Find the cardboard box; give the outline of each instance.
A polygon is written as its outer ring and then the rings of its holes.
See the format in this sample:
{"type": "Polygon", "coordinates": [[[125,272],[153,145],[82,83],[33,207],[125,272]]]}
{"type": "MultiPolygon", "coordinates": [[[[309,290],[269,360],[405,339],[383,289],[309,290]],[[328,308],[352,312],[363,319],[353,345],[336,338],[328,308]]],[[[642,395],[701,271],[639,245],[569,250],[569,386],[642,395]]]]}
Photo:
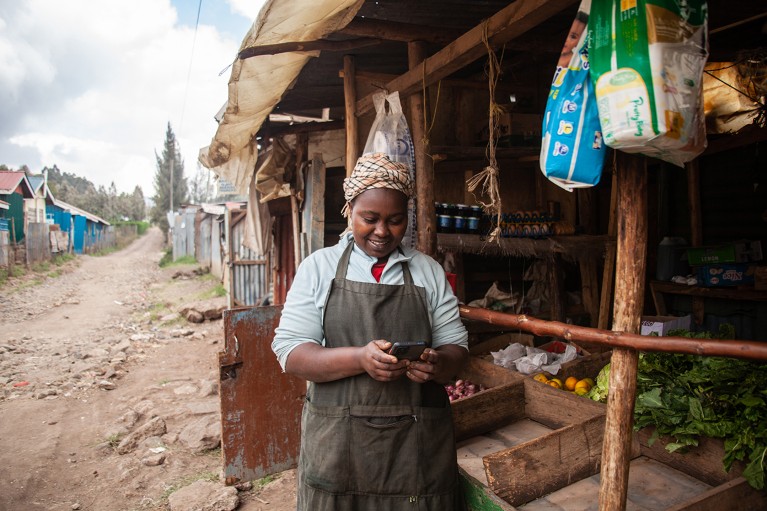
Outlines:
{"type": "Polygon", "coordinates": [[[736,242],[717,246],[697,247],[692,247],[687,249],[688,261],[690,265],[699,265],[725,263],[740,263],[760,261],[763,257],[761,243],[760,241],[741,240],[736,242]]]}
{"type": "Polygon", "coordinates": [[[641,321],[641,326],[640,335],[647,335],[656,334],[659,336],[666,336],[670,330],[684,329],[689,330],[691,325],[691,315],[681,317],[671,316],[642,316],[641,321]]]}
{"type": "Polygon", "coordinates": [[[699,267],[697,277],[699,286],[708,287],[728,287],[753,284],[756,265],[744,263],[722,263],[718,264],[704,265],[699,267]]]}

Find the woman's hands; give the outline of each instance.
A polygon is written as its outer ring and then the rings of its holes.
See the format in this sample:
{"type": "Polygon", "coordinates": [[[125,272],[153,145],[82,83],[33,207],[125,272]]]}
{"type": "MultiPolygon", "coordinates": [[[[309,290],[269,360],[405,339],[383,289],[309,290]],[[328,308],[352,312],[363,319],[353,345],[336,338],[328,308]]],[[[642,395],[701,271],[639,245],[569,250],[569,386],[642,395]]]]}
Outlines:
{"type": "Polygon", "coordinates": [[[467,350],[460,346],[454,345],[443,345],[436,349],[428,348],[425,350],[418,361],[410,362],[407,372],[407,376],[413,381],[419,383],[423,383],[427,381],[434,381],[441,384],[446,384],[459,372],[468,358],[468,354],[467,350]]]}
{"type": "Polygon", "coordinates": [[[391,381],[399,378],[406,372],[409,362],[408,360],[399,360],[394,356],[387,353],[392,346],[391,342],[384,340],[373,340],[363,347],[360,354],[360,364],[365,371],[374,379],[381,382],[391,381]]]}

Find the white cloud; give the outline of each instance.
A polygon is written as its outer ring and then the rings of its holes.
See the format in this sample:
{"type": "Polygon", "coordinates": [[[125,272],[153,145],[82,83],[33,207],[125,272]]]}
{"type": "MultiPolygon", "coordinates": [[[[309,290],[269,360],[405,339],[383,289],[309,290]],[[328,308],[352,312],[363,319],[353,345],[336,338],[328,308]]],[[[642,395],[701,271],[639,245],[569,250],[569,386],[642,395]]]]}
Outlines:
{"type": "Polygon", "coordinates": [[[227,0],[233,11],[238,13],[250,19],[255,20],[261,8],[266,2],[266,0],[227,0]]]}
{"type": "MultiPolygon", "coordinates": [[[[0,162],[12,167],[27,164],[34,171],[55,164],[62,170],[86,177],[98,185],[108,186],[113,180],[119,191],[131,192],[138,183],[147,197],[154,194],[155,152],[162,152],[167,122],[171,123],[185,161],[185,172],[188,178],[195,173],[198,150],[210,142],[216,127],[213,116],[227,99],[228,72],[218,75],[235,57],[240,41],[225,37],[219,29],[200,23],[195,39],[194,29],[178,25],[176,12],[169,0],[103,0],[99,2],[88,0],[33,0],[24,2],[0,2],[0,102],[3,106],[3,121],[0,125],[0,162]],[[38,154],[39,161],[28,161],[29,154],[38,154]]],[[[219,2],[216,8],[228,8],[219,2]]]]}

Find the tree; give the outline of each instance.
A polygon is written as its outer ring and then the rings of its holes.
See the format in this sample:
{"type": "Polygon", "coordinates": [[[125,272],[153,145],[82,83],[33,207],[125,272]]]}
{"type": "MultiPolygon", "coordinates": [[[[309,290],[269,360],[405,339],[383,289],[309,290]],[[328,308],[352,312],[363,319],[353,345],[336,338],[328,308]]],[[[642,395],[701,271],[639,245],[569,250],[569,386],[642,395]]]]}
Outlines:
{"type": "Polygon", "coordinates": [[[211,171],[205,168],[197,161],[197,171],[189,186],[191,198],[191,202],[195,204],[201,204],[211,200],[211,171]]]}
{"type": "Polygon", "coordinates": [[[154,204],[151,213],[151,221],[161,227],[165,232],[168,228],[167,213],[175,210],[179,205],[188,201],[188,188],[186,179],[184,175],[184,163],[177,146],[175,135],[172,130],[170,123],[168,122],[162,157],[155,152],[157,166],[154,183],[155,187],[154,204]]]}

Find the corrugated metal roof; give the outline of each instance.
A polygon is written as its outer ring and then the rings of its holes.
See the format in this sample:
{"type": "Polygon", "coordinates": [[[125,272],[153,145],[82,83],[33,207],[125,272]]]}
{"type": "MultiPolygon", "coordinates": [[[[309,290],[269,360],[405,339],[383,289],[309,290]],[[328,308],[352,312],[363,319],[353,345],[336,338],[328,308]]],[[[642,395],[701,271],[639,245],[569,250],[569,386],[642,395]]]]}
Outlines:
{"type": "Polygon", "coordinates": [[[32,187],[25,175],[24,171],[0,171],[0,194],[7,195],[14,192],[21,182],[22,184],[25,198],[32,198],[34,195],[32,187]]]}

